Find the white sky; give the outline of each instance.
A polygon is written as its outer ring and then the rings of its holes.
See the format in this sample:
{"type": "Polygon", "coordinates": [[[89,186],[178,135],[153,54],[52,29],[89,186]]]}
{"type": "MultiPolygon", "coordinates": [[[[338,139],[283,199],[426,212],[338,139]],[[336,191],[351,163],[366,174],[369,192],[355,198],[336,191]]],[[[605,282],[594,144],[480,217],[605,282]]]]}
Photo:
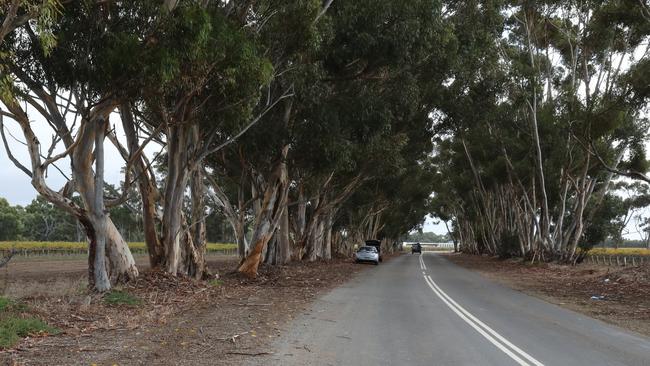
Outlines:
{"type": "MultiPolygon", "coordinates": [[[[31,184],[30,178],[15,166],[9,159],[3,144],[0,148],[0,196],[6,199],[10,204],[24,206],[30,203],[38,194],[31,184]]],[[[22,144],[24,137],[17,123],[5,116],[4,121],[6,135],[14,157],[29,168],[30,162],[27,147],[22,144]]],[[[124,160],[110,141],[106,140],[105,145],[105,177],[106,181],[119,187],[123,177],[121,169],[124,165],[124,160]]],[[[40,142],[43,153],[47,152],[52,136],[51,129],[42,118],[36,118],[32,123],[32,128],[40,142]]],[[[53,189],[58,191],[67,181],[55,168],[51,167],[48,170],[47,184],[53,189]]],[[[125,139],[117,113],[110,116],[110,126],[114,126],[119,139],[124,143],[125,139]]],[[[68,158],[57,161],[57,165],[66,175],[70,175],[70,163],[68,158]]],[[[35,118],[37,113],[30,113],[30,118],[35,118]]],[[[62,152],[62,142],[57,150],[62,152]]],[[[153,149],[145,149],[151,154],[153,154],[153,149]]]]}

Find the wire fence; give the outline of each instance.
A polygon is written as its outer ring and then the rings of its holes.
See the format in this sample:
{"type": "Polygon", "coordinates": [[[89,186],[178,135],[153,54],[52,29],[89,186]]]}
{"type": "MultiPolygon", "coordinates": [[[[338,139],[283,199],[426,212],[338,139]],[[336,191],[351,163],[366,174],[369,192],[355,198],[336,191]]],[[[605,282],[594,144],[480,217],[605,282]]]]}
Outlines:
{"type": "Polygon", "coordinates": [[[637,266],[650,264],[650,256],[619,255],[590,255],[585,258],[585,262],[594,264],[610,266],[637,266]]]}

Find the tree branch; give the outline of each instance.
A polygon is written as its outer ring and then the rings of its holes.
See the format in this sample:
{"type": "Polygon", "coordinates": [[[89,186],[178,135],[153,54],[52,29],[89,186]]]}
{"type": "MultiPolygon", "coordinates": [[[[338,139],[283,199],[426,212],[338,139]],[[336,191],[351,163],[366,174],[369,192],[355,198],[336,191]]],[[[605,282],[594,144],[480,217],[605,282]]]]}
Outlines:
{"type": "Polygon", "coordinates": [[[4,130],[4,123],[3,119],[5,114],[0,114],[0,134],[2,138],[5,149],[7,153],[8,157],[14,164],[17,167],[21,170],[27,175],[31,178],[33,173],[29,170],[15,158],[10,149],[8,144],[4,130]]]}

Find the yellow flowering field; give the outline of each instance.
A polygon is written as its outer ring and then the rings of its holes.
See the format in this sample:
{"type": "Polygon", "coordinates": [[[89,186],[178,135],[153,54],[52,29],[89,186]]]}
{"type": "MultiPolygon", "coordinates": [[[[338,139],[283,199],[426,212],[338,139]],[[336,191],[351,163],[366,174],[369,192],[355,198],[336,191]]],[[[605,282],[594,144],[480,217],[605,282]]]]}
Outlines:
{"type": "MultiPolygon", "coordinates": [[[[87,248],[87,242],[44,242],[22,241],[2,241],[0,244],[0,250],[12,249],[28,249],[26,250],[35,249],[33,250],[42,249],[59,249],[82,250],[87,248]]],[[[208,251],[214,251],[236,249],[236,244],[228,243],[208,243],[207,246],[208,251]]],[[[147,247],[144,242],[133,242],[129,243],[129,248],[143,250],[147,247]]]]}
{"type": "Polygon", "coordinates": [[[619,249],[611,248],[595,248],[589,251],[589,255],[620,255],[641,256],[650,256],[650,250],[643,248],[617,248],[619,249]]]}

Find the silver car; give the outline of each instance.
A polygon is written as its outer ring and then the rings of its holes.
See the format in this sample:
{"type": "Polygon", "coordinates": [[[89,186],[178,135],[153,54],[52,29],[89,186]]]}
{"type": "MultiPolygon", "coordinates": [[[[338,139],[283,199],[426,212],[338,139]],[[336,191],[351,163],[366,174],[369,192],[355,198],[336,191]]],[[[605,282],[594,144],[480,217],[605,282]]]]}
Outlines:
{"type": "Polygon", "coordinates": [[[355,262],[359,263],[362,262],[371,262],[378,266],[379,262],[379,254],[376,248],[372,246],[361,246],[355,254],[355,262]]]}

